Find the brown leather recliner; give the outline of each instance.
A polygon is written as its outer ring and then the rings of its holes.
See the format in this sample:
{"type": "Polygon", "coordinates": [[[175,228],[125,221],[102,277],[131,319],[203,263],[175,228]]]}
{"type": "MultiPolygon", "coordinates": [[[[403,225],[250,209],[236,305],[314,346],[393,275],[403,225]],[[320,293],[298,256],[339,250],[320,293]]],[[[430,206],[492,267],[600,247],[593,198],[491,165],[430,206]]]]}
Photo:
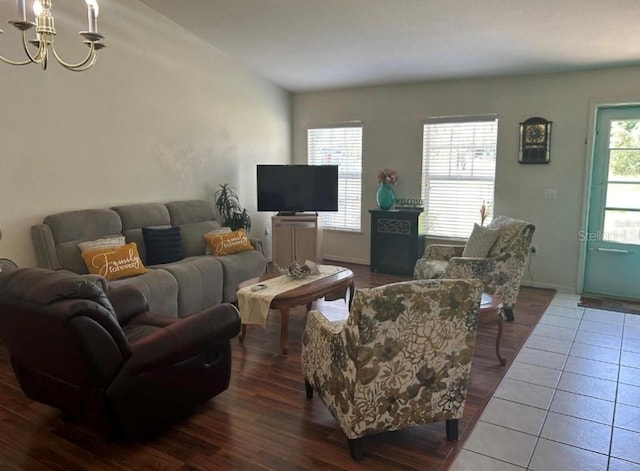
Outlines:
{"type": "Polygon", "coordinates": [[[69,417],[81,419],[105,427],[110,436],[138,437],[151,434],[189,415],[196,407],[228,388],[231,363],[230,340],[239,333],[240,319],[236,308],[230,304],[220,304],[182,319],[156,315],[148,312],[146,298],[136,287],[129,285],[106,291],[104,280],[64,272],[33,268],[26,268],[0,275],[0,337],[7,347],[16,376],[25,394],[35,400],[60,409],[69,417]]]}

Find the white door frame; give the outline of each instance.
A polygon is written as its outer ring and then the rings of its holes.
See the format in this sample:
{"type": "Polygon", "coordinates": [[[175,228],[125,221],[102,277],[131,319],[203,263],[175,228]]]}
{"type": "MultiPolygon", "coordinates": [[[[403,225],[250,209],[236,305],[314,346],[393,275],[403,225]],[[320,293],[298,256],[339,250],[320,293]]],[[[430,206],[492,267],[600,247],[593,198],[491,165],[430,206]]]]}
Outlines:
{"type": "Polygon", "coordinates": [[[588,121],[588,129],[586,143],[585,168],[583,183],[583,192],[581,221],[579,231],[576,235],[579,242],[579,251],[576,292],[582,295],[584,284],[585,267],[587,254],[587,243],[586,239],[580,240],[580,234],[586,234],[588,227],[589,204],[591,195],[591,182],[594,164],[596,128],[596,124],[597,113],[600,108],[621,106],[640,106],[640,98],[632,99],[626,99],[619,98],[615,99],[590,99],[588,121]]]}

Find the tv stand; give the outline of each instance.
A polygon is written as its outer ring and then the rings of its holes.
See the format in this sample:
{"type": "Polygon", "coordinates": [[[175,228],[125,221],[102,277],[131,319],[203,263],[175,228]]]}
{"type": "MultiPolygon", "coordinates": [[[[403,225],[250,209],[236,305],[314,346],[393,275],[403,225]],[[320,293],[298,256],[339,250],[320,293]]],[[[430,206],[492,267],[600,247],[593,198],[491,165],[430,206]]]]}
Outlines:
{"type": "Polygon", "coordinates": [[[301,262],[309,260],[317,263],[321,261],[320,251],[321,243],[321,230],[318,224],[318,216],[306,214],[294,215],[277,215],[272,217],[272,260],[274,264],[283,267],[288,266],[293,260],[301,262]]]}
{"type": "Polygon", "coordinates": [[[302,216],[302,217],[307,216],[311,216],[315,215],[316,216],[318,215],[317,210],[314,214],[302,212],[292,211],[281,211],[277,213],[277,216],[287,217],[291,217],[302,216]]]}

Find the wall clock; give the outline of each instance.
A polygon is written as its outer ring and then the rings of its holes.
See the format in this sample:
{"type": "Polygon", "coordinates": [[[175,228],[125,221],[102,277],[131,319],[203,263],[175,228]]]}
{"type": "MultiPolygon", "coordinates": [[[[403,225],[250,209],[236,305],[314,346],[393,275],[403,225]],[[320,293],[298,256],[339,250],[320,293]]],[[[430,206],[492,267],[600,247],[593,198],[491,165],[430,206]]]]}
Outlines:
{"type": "Polygon", "coordinates": [[[540,117],[532,117],[520,123],[520,143],[519,162],[525,164],[533,163],[545,164],[550,162],[550,145],[551,123],[552,122],[540,117]]]}

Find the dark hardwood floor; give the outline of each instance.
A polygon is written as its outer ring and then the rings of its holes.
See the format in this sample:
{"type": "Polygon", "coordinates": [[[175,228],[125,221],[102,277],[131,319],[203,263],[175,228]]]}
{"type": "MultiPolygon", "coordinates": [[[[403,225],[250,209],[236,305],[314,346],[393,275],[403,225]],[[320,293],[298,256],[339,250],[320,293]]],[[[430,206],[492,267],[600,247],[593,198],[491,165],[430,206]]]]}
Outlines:
{"type": "MultiPolygon", "coordinates": [[[[300,337],[306,321],[302,307],[291,312],[289,354],[283,357],[279,347],[279,315],[271,313],[267,328],[251,326],[243,344],[233,341],[233,368],[230,388],[196,411],[190,418],[154,439],[141,442],[108,442],[100,432],[79,424],[64,421],[57,410],[30,400],[22,393],[11,369],[6,348],[0,344],[0,470],[280,470],[428,470],[447,469],[518,351],[553,297],[553,290],[522,288],[515,311],[515,323],[506,323],[501,352],[507,357],[508,365],[501,368],[495,355],[496,320],[481,319],[473,362],[469,393],[463,418],[460,422],[460,440],[456,443],[446,441],[444,422],[368,437],[364,441],[365,460],[356,464],[349,456],[345,436],[319,399],[306,400],[300,365],[300,337]]],[[[343,264],[355,271],[357,288],[376,286],[409,278],[370,273],[367,266],[343,264]]]]}

